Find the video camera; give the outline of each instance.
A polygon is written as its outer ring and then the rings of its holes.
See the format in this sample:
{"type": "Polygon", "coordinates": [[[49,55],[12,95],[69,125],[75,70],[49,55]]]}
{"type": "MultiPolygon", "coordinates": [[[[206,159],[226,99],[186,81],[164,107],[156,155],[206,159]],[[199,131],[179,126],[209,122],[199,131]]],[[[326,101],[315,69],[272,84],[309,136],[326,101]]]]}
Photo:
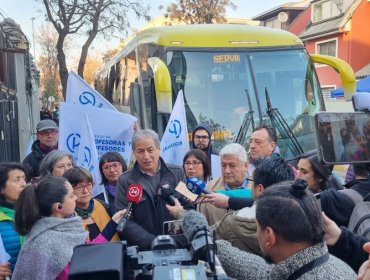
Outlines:
{"type": "Polygon", "coordinates": [[[232,279],[227,277],[221,266],[215,253],[215,246],[212,238],[207,228],[207,223],[204,217],[198,212],[192,210],[187,212],[182,221],[182,225],[185,237],[189,242],[189,249],[181,248],[177,248],[175,240],[170,235],[162,235],[158,236],[153,240],[151,250],[149,251],[139,251],[137,246],[127,246],[126,241],[118,242],[110,242],[102,244],[86,244],[75,247],[71,263],[69,275],[69,280],[85,280],[110,279],[115,280],[130,279],[141,280],[152,279],[156,280],[169,279],[186,279],[195,280],[218,279],[232,279]]]}

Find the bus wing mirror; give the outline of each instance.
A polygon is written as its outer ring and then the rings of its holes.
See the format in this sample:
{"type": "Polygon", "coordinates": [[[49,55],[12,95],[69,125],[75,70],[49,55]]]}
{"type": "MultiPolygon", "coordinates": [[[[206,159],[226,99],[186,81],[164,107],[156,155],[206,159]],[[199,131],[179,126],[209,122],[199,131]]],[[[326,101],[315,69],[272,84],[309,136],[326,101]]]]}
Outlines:
{"type": "Polygon", "coordinates": [[[344,92],[344,96],[346,101],[351,101],[352,96],[356,91],[356,79],[353,70],[349,64],[343,60],[332,56],[316,54],[312,54],[310,55],[312,62],[317,63],[328,65],[335,69],[340,75],[344,92]]]}
{"type": "Polygon", "coordinates": [[[155,88],[157,104],[157,108],[159,113],[163,113],[170,114],[172,110],[172,91],[171,80],[169,72],[167,67],[163,61],[157,57],[152,57],[148,59],[148,63],[152,69],[153,73],[155,88]]]}

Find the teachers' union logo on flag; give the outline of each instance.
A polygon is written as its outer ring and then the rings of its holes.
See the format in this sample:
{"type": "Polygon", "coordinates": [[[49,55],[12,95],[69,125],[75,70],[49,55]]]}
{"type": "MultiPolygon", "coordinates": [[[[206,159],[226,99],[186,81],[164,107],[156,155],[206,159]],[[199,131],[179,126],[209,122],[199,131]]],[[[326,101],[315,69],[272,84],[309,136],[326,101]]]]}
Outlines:
{"type": "Polygon", "coordinates": [[[79,100],[82,105],[88,105],[90,104],[94,106],[96,101],[94,94],[90,92],[86,91],[82,93],[81,93],[79,97],[79,100]]]}
{"type": "Polygon", "coordinates": [[[85,145],[84,150],[84,159],[83,163],[85,164],[85,162],[87,166],[89,166],[91,162],[91,150],[87,147],[85,145]]]}
{"type": "Polygon", "coordinates": [[[176,120],[172,120],[169,127],[169,131],[170,133],[175,135],[175,138],[179,138],[179,137],[181,133],[182,127],[180,121],[175,119],[176,120]]]}
{"type": "Polygon", "coordinates": [[[71,133],[67,138],[66,142],[68,150],[72,153],[74,153],[76,148],[80,145],[80,138],[81,138],[80,134],[76,133],[71,133]]]}

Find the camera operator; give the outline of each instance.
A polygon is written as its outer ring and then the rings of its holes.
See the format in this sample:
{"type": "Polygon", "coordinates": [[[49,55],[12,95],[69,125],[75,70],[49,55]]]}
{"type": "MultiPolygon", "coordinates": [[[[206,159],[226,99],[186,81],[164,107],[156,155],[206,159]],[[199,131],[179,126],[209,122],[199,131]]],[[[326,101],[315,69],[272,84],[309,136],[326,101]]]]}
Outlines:
{"type": "MultiPolygon", "coordinates": [[[[123,238],[128,241],[130,245],[138,245],[140,250],[150,250],[152,242],[156,236],[162,234],[163,222],[173,220],[165,205],[167,203],[158,196],[158,187],[167,183],[172,188],[178,184],[182,180],[184,180],[184,174],[182,168],[173,165],[167,164],[160,157],[160,143],[157,133],[149,129],[135,131],[132,141],[132,149],[136,159],[136,162],[132,169],[127,171],[119,177],[117,185],[117,191],[115,200],[115,204],[117,211],[125,208],[129,205],[126,195],[130,184],[139,184],[143,186],[143,193],[142,198],[138,204],[133,206],[132,210],[132,214],[126,225],[125,229],[122,234],[123,238]]],[[[192,205],[187,205],[187,207],[192,207],[192,205]]]]}
{"type": "Polygon", "coordinates": [[[321,212],[313,195],[307,189],[307,185],[305,181],[299,179],[293,182],[289,181],[276,184],[263,192],[256,201],[257,236],[265,259],[249,253],[238,250],[228,242],[222,240],[216,241],[218,250],[217,254],[225,270],[229,276],[239,279],[339,279],[344,280],[355,279],[356,275],[348,265],[335,257],[328,254],[328,250],[324,242],[324,233],[321,212]]]}

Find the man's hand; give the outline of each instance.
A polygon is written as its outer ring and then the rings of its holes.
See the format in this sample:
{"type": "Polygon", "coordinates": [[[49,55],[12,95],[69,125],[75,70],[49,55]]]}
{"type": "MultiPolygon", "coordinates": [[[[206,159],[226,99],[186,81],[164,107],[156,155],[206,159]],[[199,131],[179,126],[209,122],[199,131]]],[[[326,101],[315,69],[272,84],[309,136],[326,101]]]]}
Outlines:
{"type": "Polygon", "coordinates": [[[216,207],[218,208],[227,209],[229,206],[229,202],[228,204],[229,198],[229,197],[223,194],[219,193],[210,193],[212,194],[207,194],[203,196],[205,197],[203,201],[203,202],[210,203],[216,207]]]}
{"type": "Polygon", "coordinates": [[[324,224],[325,238],[327,245],[335,245],[339,238],[341,234],[341,230],[337,225],[335,222],[330,219],[322,212],[322,216],[324,224]]]}
{"type": "MultiPolygon", "coordinates": [[[[366,260],[361,266],[358,272],[358,275],[357,280],[370,280],[370,264],[369,260],[366,260]]],[[[370,242],[368,242],[363,245],[364,252],[370,253],[370,242]]]]}
{"type": "Polygon", "coordinates": [[[178,199],[175,198],[175,204],[176,205],[172,206],[168,204],[166,204],[166,207],[172,216],[177,219],[179,215],[180,212],[184,211],[184,210],[178,199]]]}

